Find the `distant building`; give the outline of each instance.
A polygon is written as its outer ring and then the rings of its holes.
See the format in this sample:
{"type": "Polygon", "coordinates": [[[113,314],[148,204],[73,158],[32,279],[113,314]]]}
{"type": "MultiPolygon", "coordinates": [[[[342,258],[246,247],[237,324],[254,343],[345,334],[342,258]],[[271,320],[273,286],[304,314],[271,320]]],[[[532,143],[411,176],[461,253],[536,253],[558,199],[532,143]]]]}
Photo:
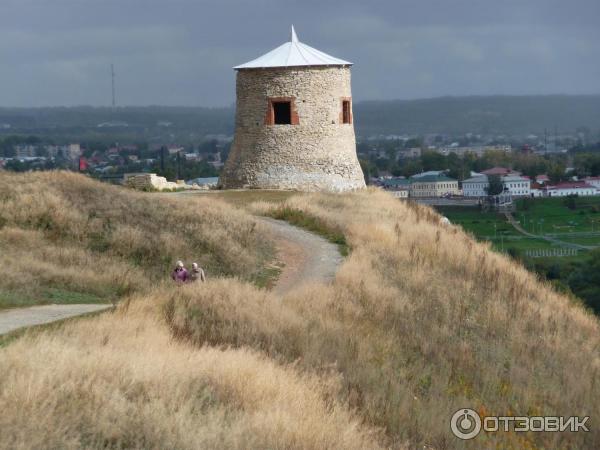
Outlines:
{"type": "Polygon", "coordinates": [[[391,193],[394,197],[399,198],[408,198],[410,193],[411,185],[411,181],[407,179],[403,178],[392,178],[390,179],[386,179],[381,182],[383,189],[391,193]]]}
{"type": "Polygon", "coordinates": [[[202,160],[202,156],[196,153],[185,153],[184,156],[187,161],[197,161],[202,160]]]}
{"type": "Polygon", "coordinates": [[[584,182],[593,186],[600,190],[600,177],[587,177],[583,179],[584,182]]]}
{"type": "Polygon", "coordinates": [[[466,197],[483,197],[488,195],[489,182],[487,176],[483,175],[480,175],[463,180],[462,185],[463,195],[466,197]]]}
{"type": "Polygon", "coordinates": [[[28,158],[35,157],[36,155],[36,147],[32,145],[18,145],[14,147],[15,153],[16,158],[28,158]]]}
{"type": "Polygon", "coordinates": [[[184,151],[184,147],[176,145],[169,145],[167,148],[169,154],[171,155],[179,153],[184,151]]]}
{"type": "Polygon", "coordinates": [[[539,183],[535,182],[530,184],[530,196],[533,197],[542,197],[546,195],[545,190],[545,186],[539,183]]]}
{"type": "Polygon", "coordinates": [[[548,176],[544,174],[540,175],[537,175],[535,178],[536,183],[540,184],[541,185],[547,184],[550,180],[548,176]]]}
{"type": "Polygon", "coordinates": [[[509,194],[513,196],[530,196],[530,186],[531,182],[529,179],[519,175],[509,175],[501,177],[504,188],[504,192],[509,194]]]}
{"type": "Polygon", "coordinates": [[[483,145],[477,146],[459,146],[458,143],[454,143],[449,146],[441,147],[432,150],[444,155],[455,154],[462,156],[468,153],[474,154],[480,157],[484,156],[485,153],[489,151],[501,151],[507,153],[512,151],[511,145],[497,145],[487,146],[483,145]]]}
{"type": "Polygon", "coordinates": [[[411,183],[410,194],[411,197],[442,197],[448,195],[459,195],[458,181],[438,173],[439,174],[422,175],[414,176],[410,178],[411,183]]]}
{"type": "Polygon", "coordinates": [[[561,183],[554,185],[549,185],[545,188],[548,197],[562,197],[571,195],[586,196],[598,195],[600,191],[596,187],[589,184],[583,181],[577,182],[569,182],[561,183]]]}
{"type": "Polygon", "coordinates": [[[444,172],[443,170],[435,171],[436,170],[432,170],[430,171],[422,172],[414,175],[409,178],[414,179],[430,176],[438,176],[444,174],[444,172]]]}
{"type": "Polygon", "coordinates": [[[413,147],[415,148],[402,149],[398,150],[398,158],[402,158],[406,159],[411,158],[417,158],[421,156],[422,151],[420,147],[413,147]]]}
{"type": "MultiPolygon", "coordinates": [[[[509,175],[500,176],[500,179],[503,185],[503,193],[513,197],[518,196],[531,196],[530,183],[532,182],[527,178],[513,173],[509,175]]],[[[483,197],[488,195],[489,181],[488,175],[483,174],[479,174],[462,182],[463,195],[466,197],[483,197]]],[[[492,175],[499,175],[500,172],[504,172],[504,168],[494,168],[492,175]],[[503,169],[502,171],[495,169],[503,169]]]]}
{"type": "Polygon", "coordinates": [[[79,158],[82,154],[80,144],[70,144],[68,145],[63,147],[63,151],[65,159],[75,160],[79,158]]]}

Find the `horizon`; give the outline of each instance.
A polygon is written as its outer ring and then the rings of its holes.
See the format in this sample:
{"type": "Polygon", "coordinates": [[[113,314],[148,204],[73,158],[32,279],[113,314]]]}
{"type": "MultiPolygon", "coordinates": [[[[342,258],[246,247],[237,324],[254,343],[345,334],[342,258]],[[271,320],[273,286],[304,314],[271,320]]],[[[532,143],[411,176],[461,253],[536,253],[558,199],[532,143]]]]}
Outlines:
{"type": "MultiPolygon", "coordinates": [[[[520,98],[533,97],[537,98],[548,97],[600,97],[600,93],[593,93],[570,94],[560,93],[538,94],[490,94],[482,95],[476,94],[454,95],[442,95],[431,97],[409,98],[369,99],[355,100],[355,104],[377,102],[385,103],[400,102],[415,102],[435,100],[456,99],[474,99],[497,98],[520,98]]],[[[139,104],[115,105],[114,109],[141,108],[156,108],[223,109],[235,109],[235,103],[227,105],[194,105],[172,104],[139,104]]],[[[72,108],[113,109],[113,106],[102,104],[56,104],[54,105],[44,105],[34,106],[28,105],[22,106],[6,105],[0,105],[0,109],[33,109],[72,108]]]]}

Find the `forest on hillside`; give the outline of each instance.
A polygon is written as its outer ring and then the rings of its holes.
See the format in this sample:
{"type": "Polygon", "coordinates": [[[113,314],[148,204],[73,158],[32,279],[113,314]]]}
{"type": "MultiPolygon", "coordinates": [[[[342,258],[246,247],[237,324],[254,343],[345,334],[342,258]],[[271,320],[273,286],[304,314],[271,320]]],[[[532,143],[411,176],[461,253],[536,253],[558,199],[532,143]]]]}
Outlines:
{"type": "MultiPolygon", "coordinates": [[[[400,100],[355,102],[353,107],[357,134],[367,136],[377,134],[415,134],[438,133],[456,134],[471,133],[515,135],[533,133],[543,133],[544,129],[573,132],[578,129],[586,128],[594,132],[600,131],[600,95],[573,96],[569,95],[551,95],[547,96],[491,96],[445,97],[415,100],[400,100]]],[[[98,125],[108,123],[124,125],[105,129],[114,132],[126,128],[131,132],[154,134],[157,129],[174,133],[191,132],[198,134],[232,134],[234,127],[234,108],[179,107],[157,106],[135,107],[101,107],[79,106],[74,107],[18,108],[0,108],[0,132],[11,133],[28,130],[43,133],[55,133],[66,130],[76,134],[91,129],[101,130],[98,125]]]]}

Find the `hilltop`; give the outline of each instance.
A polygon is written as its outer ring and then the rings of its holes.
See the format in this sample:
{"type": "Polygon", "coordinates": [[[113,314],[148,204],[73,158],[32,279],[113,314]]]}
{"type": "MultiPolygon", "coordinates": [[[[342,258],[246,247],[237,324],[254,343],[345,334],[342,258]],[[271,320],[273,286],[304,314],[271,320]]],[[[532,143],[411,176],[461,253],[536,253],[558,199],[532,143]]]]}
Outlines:
{"type": "MultiPolygon", "coordinates": [[[[120,304],[115,313],[83,319],[17,338],[0,350],[0,408],[11,413],[0,416],[0,446],[16,442],[24,446],[87,447],[354,448],[466,448],[593,448],[600,440],[599,430],[591,426],[589,433],[494,433],[466,443],[450,435],[449,419],[456,410],[469,406],[484,415],[599,415],[600,326],[597,318],[575,300],[558,293],[506,256],[498,254],[457,227],[440,225],[440,216],[427,207],[402,202],[376,189],[346,194],[301,194],[261,197],[260,191],[172,197],[105,186],[75,174],[0,175],[3,185],[24,186],[27,195],[0,196],[3,244],[10,243],[14,255],[56,258],[47,262],[58,267],[72,259],[61,255],[62,244],[85,251],[91,261],[105,254],[104,267],[119,263],[119,273],[130,270],[143,282],[119,293],[120,304]],[[313,283],[279,295],[257,286],[254,270],[270,262],[270,237],[252,214],[281,218],[326,236],[349,251],[332,284],[313,283]],[[162,253],[172,256],[208,240],[212,245],[202,247],[211,279],[199,289],[192,285],[177,289],[160,281],[160,268],[169,265],[162,253]],[[111,222],[119,223],[122,239],[103,238],[102,246],[90,248],[86,225],[95,221],[88,202],[105,217],[115,207],[111,222]],[[127,249],[131,240],[134,249],[160,226],[163,238],[150,240],[142,262],[127,249]],[[70,216],[57,215],[54,210],[67,210],[70,216]]],[[[11,278],[10,265],[1,264],[0,279],[11,278]]],[[[71,278],[61,276],[47,282],[57,283],[71,278]]],[[[13,292],[20,292],[26,285],[13,285],[13,292]]]]}

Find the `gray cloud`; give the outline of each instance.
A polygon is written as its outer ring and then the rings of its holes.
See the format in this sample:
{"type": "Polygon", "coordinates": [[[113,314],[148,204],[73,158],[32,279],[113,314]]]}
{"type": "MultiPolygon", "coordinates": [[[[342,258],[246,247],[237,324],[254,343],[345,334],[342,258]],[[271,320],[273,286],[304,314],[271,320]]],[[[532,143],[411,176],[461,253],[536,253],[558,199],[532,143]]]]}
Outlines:
{"type": "Polygon", "coordinates": [[[353,85],[355,99],[416,98],[443,95],[494,94],[600,93],[600,73],[600,3],[596,0],[503,0],[444,0],[400,1],[234,0],[211,1],[201,0],[2,0],[0,7],[0,106],[106,104],[110,102],[110,64],[115,63],[119,104],[226,105],[234,101],[234,74],[230,67],[257,57],[287,40],[289,24],[295,23],[301,40],[333,55],[355,62],[353,85]]]}

